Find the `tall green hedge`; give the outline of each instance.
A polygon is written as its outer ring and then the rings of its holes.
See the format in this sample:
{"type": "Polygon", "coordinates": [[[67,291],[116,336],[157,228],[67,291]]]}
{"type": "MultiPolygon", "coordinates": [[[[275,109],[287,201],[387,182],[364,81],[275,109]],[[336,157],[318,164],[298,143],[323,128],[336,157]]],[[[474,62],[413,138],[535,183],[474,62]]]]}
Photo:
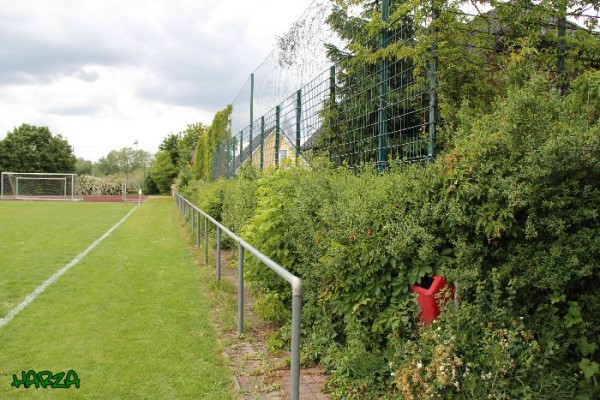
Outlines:
{"type": "MultiPolygon", "coordinates": [[[[560,98],[543,78],[534,77],[525,87],[513,87],[486,115],[473,115],[465,103],[447,149],[433,164],[401,165],[382,175],[367,169],[360,171],[290,168],[232,181],[199,183],[186,189],[187,193],[224,221],[226,216],[251,244],[303,279],[306,289],[303,322],[303,356],[306,363],[319,362],[332,374],[330,389],[333,398],[503,398],[592,399],[600,395],[600,351],[600,264],[600,98],[588,89],[600,86],[600,74],[590,72],[574,82],[571,95],[560,98]],[[418,306],[410,286],[431,274],[441,274],[457,285],[459,298],[429,328],[418,324],[418,306]]],[[[289,316],[289,287],[266,268],[249,257],[248,276],[261,297],[258,309],[268,318],[285,322],[289,316]]],[[[283,340],[290,327],[283,325],[283,340]]]]}

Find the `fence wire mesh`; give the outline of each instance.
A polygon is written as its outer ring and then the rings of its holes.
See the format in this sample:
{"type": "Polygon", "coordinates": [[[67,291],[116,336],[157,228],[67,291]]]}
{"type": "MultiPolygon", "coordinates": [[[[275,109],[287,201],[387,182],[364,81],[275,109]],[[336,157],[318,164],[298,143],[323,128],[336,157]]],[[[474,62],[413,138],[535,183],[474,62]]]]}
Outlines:
{"type": "MultiPolygon", "coordinates": [[[[445,26],[444,42],[459,50],[444,56],[447,63],[440,66],[444,75],[454,74],[468,83],[467,74],[477,71],[479,79],[493,79],[495,72],[504,68],[511,46],[525,36],[537,35],[542,38],[539,52],[547,56],[549,65],[556,65],[558,76],[566,74],[564,66],[566,58],[592,57],[586,61],[597,67],[600,61],[591,53],[568,51],[567,40],[583,33],[576,23],[559,20],[555,17],[534,21],[530,17],[521,32],[517,29],[510,12],[493,10],[471,14],[466,11],[467,3],[438,10],[430,8],[426,19],[416,20],[414,9],[401,13],[394,12],[403,4],[393,0],[383,0],[364,7],[342,8],[329,0],[316,0],[287,33],[279,39],[276,48],[250,76],[234,100],[231,120],[232,138],[220,146],[214,157],[213,178],[234,176],[242,165],[248,162],[260,170],[300,159],[307,164],[315,154],[323,154],[336,164],[352,167],[374,162],[382,171],[391,163],[431,159],[435,156],[436,133],[438,121],[437,83],[438,63],[437,41],[434,22],[441,17],[445,26]],[[389,47],[413,49],[424,44],[430,47],[416,60],[398,50],[372,60],[359,58],[361,49],[374,54],[389,47]],[[374,16],[383,20],[382,28],[374,33],[366,27],[374,16]],[[389,15],[393,15],[395,20],[390,22],[389,15]],[[341,28],[347,31],[338,35],[341,28]]],[[[456,94],[446,87],[448,97],[456,94]]]]}

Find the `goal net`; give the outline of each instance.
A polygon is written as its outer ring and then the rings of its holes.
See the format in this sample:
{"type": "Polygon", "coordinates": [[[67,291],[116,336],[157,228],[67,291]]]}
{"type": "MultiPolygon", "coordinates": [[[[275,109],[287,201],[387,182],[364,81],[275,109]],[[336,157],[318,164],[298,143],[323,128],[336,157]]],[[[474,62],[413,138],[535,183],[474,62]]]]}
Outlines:
{"type": "Polygon", "coordinates": [[[25,173],[1,172],[0,195],[3,198],[9,198],[39,200],[81,200],[82,198],[79,193],[77,175],[73,174],[49,173],[25,173]]]}
{"type": "Polygon", "coordinates": [[[122,198],[124,202],[136,202],[138,203],[143,202],[147,199],[143,194],[142,190],[135,180],[125,180],[123,184],[123,193],[122,198]]]}

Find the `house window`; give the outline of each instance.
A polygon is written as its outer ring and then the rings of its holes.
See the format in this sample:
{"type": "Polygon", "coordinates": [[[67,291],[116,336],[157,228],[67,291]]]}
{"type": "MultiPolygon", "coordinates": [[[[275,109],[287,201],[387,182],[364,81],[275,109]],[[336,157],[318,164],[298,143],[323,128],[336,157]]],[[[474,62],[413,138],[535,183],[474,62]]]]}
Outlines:
{"type": "Polygon", "coordinates": [[[288,150],[286,149],[280,149],[279,152],[279,161],[280,161],[284,160],[288,158],[288,150]]]}

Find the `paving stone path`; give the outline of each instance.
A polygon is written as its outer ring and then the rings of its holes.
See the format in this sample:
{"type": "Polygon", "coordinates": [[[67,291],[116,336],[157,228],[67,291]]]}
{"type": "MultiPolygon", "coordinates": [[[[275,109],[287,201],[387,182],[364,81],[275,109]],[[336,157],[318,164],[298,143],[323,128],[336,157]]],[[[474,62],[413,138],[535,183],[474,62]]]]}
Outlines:
{"type": "MultiPolygon", "coordinates": [[[[267,344],[267,337],[277,328],[271,324],[260,320],[252,310],[251,291],[245,288],[245,323],[246,331],[242,336],[238,336],[236,332],[229,332],[223,333],[222,342],[226,343],[225,354],[230,359],[235,376],[235,385],[241,400],[277,400],[290,398],[290,371],[289,364],[290,356],[289,352],[283,352],[275,355],[269,352],[267,344]]],[[[326,400],[330,397],[323,393],[327,376],[318,368],[302,368],[300,380],[300,399],[305,400],[326,400]]],[[[222,277],[237,287],[237,278],[233,269],[229,267],[233,251],[222,251],[222,277]]]]}

